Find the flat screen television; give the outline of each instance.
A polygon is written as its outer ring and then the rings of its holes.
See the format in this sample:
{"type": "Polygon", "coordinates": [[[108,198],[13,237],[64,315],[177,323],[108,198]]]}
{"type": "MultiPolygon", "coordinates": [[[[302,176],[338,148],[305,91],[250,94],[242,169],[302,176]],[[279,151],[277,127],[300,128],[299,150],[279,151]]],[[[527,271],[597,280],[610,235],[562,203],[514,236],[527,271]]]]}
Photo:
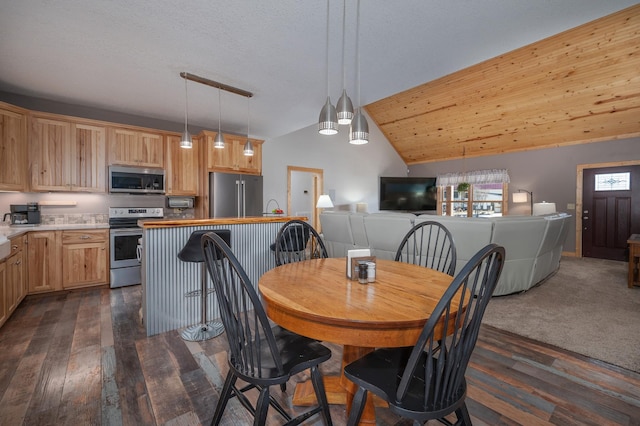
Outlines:
{"type": "Polygon", "coordinates": [[[436,177],[380,177],[379,186],[379,210],[404,211],[411,212],[432,210],[436,210],[437,206],[437,198],[436,177]]]}

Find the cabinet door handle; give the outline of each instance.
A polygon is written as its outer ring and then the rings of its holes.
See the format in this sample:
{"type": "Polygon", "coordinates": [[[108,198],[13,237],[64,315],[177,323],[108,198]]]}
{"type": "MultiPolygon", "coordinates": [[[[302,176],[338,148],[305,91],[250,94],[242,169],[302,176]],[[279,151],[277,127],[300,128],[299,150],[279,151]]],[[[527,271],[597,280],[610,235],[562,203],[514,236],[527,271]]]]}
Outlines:
{"type": "Polygon", "coordinates": [[[91,236],[87,235],[83,235],[78,238],[85,240],[88,239],[91,239],[91,236]]]}
{"type": "Polygon", "coordinates": [[[17,260],[15,264],[16,266],[21,264],[22,262],[22,260],[20,259],[18,260],[17,260]]]}

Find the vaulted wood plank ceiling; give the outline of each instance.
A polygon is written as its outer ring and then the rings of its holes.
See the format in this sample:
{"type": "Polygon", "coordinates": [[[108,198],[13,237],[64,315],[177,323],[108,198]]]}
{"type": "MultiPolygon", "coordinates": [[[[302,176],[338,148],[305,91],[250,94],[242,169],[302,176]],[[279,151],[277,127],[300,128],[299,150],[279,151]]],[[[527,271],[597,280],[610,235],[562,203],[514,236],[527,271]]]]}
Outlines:
{"type": "Polygon", "coordinates": [[[365,109],[408,165],[466,157],[472,157],[640,136],[640,4],[621,11],[411,89],[367,105],[365,109]]]}

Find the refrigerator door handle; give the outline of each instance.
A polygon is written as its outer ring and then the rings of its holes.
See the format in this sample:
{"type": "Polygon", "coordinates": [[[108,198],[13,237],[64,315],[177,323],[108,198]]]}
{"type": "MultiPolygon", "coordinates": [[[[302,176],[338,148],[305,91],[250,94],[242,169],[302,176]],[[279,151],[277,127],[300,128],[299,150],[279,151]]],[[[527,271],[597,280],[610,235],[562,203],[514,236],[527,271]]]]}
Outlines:
{"type": "Polygon", "coordinates": [[[241,189],[240,182],[239,180],[236,180],[236,195],[237,207],[236,211],[237,213],[237,217],[241,217],[241,207],[240,203],[241,203],[240,193],[241,189]]]}
{"type": "Polygon", "coordinates": [[[243,218],[246,217],[246,193],[245,182],[244,180],[240,180],[241,184],[242,202],[242,216],[243,218]]]}

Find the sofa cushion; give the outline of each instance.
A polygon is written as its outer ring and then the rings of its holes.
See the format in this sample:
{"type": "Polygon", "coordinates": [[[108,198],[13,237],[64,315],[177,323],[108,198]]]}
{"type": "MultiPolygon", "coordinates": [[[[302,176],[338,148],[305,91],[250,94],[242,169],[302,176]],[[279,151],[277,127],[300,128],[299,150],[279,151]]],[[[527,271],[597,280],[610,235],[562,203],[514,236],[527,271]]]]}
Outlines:
{"type": "Polygon", "coordinates": [[[409,213],[376,213],[364,216],[365,229],[372,255],[380,258],[393,260],[397,250],[402,240],[407,233],[413,226],[416,216],[409,213]]]}
{"type": "Polygon", "coordinates": [[[452,234],[457,253],[456,270],[456,275],[464,266],[481,248],[490,243],[493,226],[493,222],[485,219],[477,218],[467,218],[443,216],[421,215],[416,218],[416,223],[426,221],[437,221],[443,224],[452,234]]]}
{"type": "Polygon", "coordinates": [[[355,248],[351,226],[350,217],[350,213],[345,211],[329,211],[320,213],[320,221],[323,240],[327,249],[329,257],[341,257],[346,256],[348,250],[355,248]]]}

